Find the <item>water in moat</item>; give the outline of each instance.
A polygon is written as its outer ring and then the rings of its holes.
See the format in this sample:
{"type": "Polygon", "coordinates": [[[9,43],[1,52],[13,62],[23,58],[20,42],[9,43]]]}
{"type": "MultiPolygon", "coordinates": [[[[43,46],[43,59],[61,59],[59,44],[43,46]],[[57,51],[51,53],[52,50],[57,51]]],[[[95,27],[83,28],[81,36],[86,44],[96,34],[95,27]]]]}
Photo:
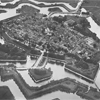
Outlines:
{"type": "MultiPolygon", "coordinates": [[[[73,79],[77,79],[75,80],[78,81],[88,85],[91,86],[95,87],[95,85],[91,84],[90,84],[87,82],[75,76],[74,75],[67,72],[65,72],[64,67],[65,66],[62,66],[54,64],[49,64],[49,62],[46,66],[46,68],[51,68],[51,69],[53,72],[52,78],[51,79],[37,84],[33,81],[29,75],[27,70],[22,71],[18,71],[21,75],[25,81],[29,86],[33,86],[33,87],[37,86],[39,87],[48,83],[52,80],[58,80],[64,78],[69,77],[73,79]]],[[[43,96],[35,100],[51,100],[49,99],[42,99],[46,97],[47,98],[54,97],[63,98],[60,100],[64,100],[64,98],[69,98],[69,100],[81,100],[81,98],[77,96],[72,94],[68,94],[61,92],[57,92],[59,91],[52,93],[51,93],[43,96]]],[[[6,85],[10,88],[11,91],[14,95],[16,99],[19,99],[19,97],[23,99],[24,100],[25,98],[26,97],[22,96],[22,94],[17,85],[13,80],[11,80],[4,82],[0,82],[0,84],[1,86],[6,85]]],[[[28,62],[27,65],[24,65],[23,64],[23,68],[27,67],[25,68],[29,68],[35,63],[34,59],[33,62],[31,59],[30,61],[28,56],[28,62]]],[[[18,68],[22,67],[20,64],[16,64],[16,65],[18,68]]]]}
{"type": "MultiPolygon", "coordinates": [[[[49,62],[46,66],[46,68],[51,68],[52,72],[53,70],[53,75],[51,79],[47,81],[42,82],[38,84],[35,83],[30,77],[27,70],[22,71],[18,71],[21,75],[25,81],[29,86],[39,86],[39,87],[46,84],[52,80],[57,80],[67,77],[69,77],[73,79],[77,79],[75,80],[83,83],[89,86],[91,86],[95,87],[95,85],[89,83],[75,76],[74,75],[64,71],[64,66],[62,66],[54,64],[49,64],[49,62]]],[[[68,100],[84,100],[82,99],[78,96],[73,94],[68,94],[58,91],[53,93],[48,94],[34,100],[50,100],[54,98],[60,98],[58,99],[64,100],[68,98],[68,100]]],[[[16,100],[26,100],[24,96],[20,90],[17,85],[13,80],[11,80],[4,82],[0,81],[0,86],[1,86],[5,85],[9,87],[14,96],[16,100]]],[[[1,20],[17,15],[16,13],[16,9],[19,8],[21,8],[22,5],[27,5],[25,4],[22,4],[17,7],[13,9],[6,9],[7,11],[7,13],[0,14],[0,20],[1,20]]],[[[91,17],[90,17],[86,19],[90,22],[91,26],[90,30],[96,33],[99,38],[100,38],[100,34],[99,33],[100,31],[100,27],[95,23],[91,17]]],[[[30,60],[29,56],[27,59],[28,59],[28,60],[27,64],[22,66],[23,65],[17,64],[16,65],[17,67],[21,67],[28,68],[32,66],[35,62],[35,60],[30,60]]],[[[33,5],[30,6],[32,6],[36,8],[40,9],[40,12],[46,14],[50,13],[48,11],[48,7],[44,8],[40,8],[33,5]]],[[[100,80],[99,82],[100,76],[100,70],[97,75],[96,82],[96,83],[100,88],[100,80]]],[[[67,3],[67,5],[65,2],[65,5],[71,9],[76,9],[72,7],[67,3]]],[[[65,9],[61,7],[61,8],[65,13],[65,9]]],[[[51,3],[45,3],[46,5],[51,3]]],[[[3,44],[3,42],[1,39],[0,42],[2,42],[3,44]]],[[[29,5],[31,4],[27,4],[28,5],[29,5]]],[[[34,0],[30,0],[32,1],[34,0]]],[[[13,1],[12,3],[14,3],[13,1]]],[[[3,5],[5,5],[4,3],[3,5]]]]}
{"type": "MultiPolygon", "coordinates": [[[[99,37],[100,39],[100,26],[97,25],[91,17],[87,18],[87,19],[90,23],[91,27],[90,30],[95,33],[96,33],[97,37],[99,37]]],[[[100,80],[99,82],[100,78],[100,62],[99,64],[99,70],[97,74],[97,76],[95,80],[95,82],[99,88],[100,90],[100,80]]]]}

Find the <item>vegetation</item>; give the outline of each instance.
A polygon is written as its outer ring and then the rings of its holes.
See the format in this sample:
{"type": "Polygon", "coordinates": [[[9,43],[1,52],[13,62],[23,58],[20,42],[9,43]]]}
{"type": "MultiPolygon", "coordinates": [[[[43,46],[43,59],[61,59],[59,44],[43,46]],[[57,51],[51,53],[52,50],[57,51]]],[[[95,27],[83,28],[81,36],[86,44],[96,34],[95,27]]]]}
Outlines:
{"type": "MultiPolygon", "coordinates": [[[[21,60],[22,59],[26,59],[26,54],[34,55],[36,54],[37,56],[41,54],[39,49],[38,51],[37,48],[42,50],[45,49],[50,53],[46,53],[43,55],[52,58],[50,59],[63,60],[68,60],[64,58],[73,58],[72,63],[72,65],[68,66],[67,65],[67,61],[64,62],[66,62],[66,66],[65,67],[70,69],[92,80],[95,78],[98,68],[98,63],[100,59],[99,54],[100,52],[97,52],[96,48],[92,47],[89,46],[84,40],[88,37],[92,37],[94,41],[98,44],[100,43],[100,39],[97,37],[95,33],[93,33],[88,29],[90,26],[89,22],[84,18],[74,17],[64,16],[63,18],[62,16],[50,18],[43,18],[45,15],[39,13],[39,10],[29,6],[24,5],[21,9],[17,9],[17,13],[21,13],[21,15],[15,18],[12,18],[5,21],[0,25],[1,32],[1,36],[3,36],[6,42],[4,45],[0,44],[0,58],[3,59],[12,59],[16,60],[17,59],[21,60]],[[90,57],[90,60],[87,60],[88,55],[90,57]],[[93,56],[90,56],[89,52],[93,56]],[[8,34],[10,38],[7,37],[8,34]],[[93,63],[89,62],[93,61],[93,63]],[[80,52],[82,53],[77,53],[80,52]],[[93,53],[96,52],[95,54],[93,53]]],[[[50,83],[40,87],[30,87],[23,81],[21,77],[16,71],[12,70],[11,69],[11,73],[7,73],[6,69],[2,76],[2,79],[6,80],[10,78],[13,78],[16,83],[27,99],[28,98],[35,98],[51,92],[61,90],[59,91],[70,93],[75,93],[77,89],[79,91],[76,93],[82,97],[87,98],[92,100],[94,98],[99,98],[99,96],[97,95],[91,97],[86,94],[87,90],[86,88],[86,92],[83,87],[77,87],[77,83],[74,81],[69,80],[68,78],[63,80],[53,81],[50,82],[50,83]],[[73,85],[74,87],[73,89],[72,89],[73,85]]],[[[50,77],[53,73],[49,70],[48,70],[29,69],[29,73],[31,77],[37,81],[41,80],[44,78],[50,77]]],[[[21,0],[13,4],[7,4],[4,6],[0,5],[0,8],[14,8],[18,6],[19,4],[26,3],[33,4],[36,6],[42,7],[46,7],[46,5],[41,3],[37,5],[33,2],[26,0],[21,0]]],[[[92,94],[94,93],[91,89],[92,93],[90,92],[88,93],[92,94]]],[[[59,6],[63,6],[62,4],[60,5],[59,3],[59,6]]],[[[49,9],[50,12],[53,9],[49,9]]],[[[55,61],[55,62],[59,64],[59,62],[55,61]]],[[[97,18],[93,15],[94,17],[92,18],[97,18]]],[[[73,4],[75,4],[75,0],[73,4]]],[[[88,5],[88,0],[87,3],[88,5]]],[[[83,6],[84,8],[84,3],[83,6]]],[[[49,7],[51,6],[50,4],[49,7]]]]}
{"type": "Polygon", "coordinates": [[[29,69],[29,74],[32,79],[36,82],[40,82],[46,79],[49,79],[51,77],[52,73],[52,71],[48,69],[44,69],[46,68],[42,69],[29,69]]]}
{"type": "Polygon", "coordinates": [[[6,86],[0,86],[0,100],[9,100],[7,99],[11,100],[15,100],[15,99],[9,88],[6,86]]]}
{"type": "Polygon", "coordinates": [[[76,61],[75,64],[77,68],[80,68],[84,70],[84,69],[88,70],[89,68],[88,64],[85,62],[81,60],[80,61],[76,61]]]}
{"type": "Polygon", "coordinates": [[[99,51],[95,53],[93,53],[95,54],[91,56],[90,59],[91,60],[96,63],[98,63],[100,60],[100,51],[99,51]]]}
{"type": "Polygon", "coordinates": [[[100,16],[99,18],[100,14],[100,0],[84,0],[84,2],[82,6],[84,8],[88,11],[92,13],[92,17],[96,23],[100,26],[100,16]]]}
{"type": "Polygon", "coordinates": [[[1,0],[1,3],[11,2],[15,0],[1,0]]]}
{"type": "Polygon", "coordinates": [[[71,1],[67,0],[38,0],[36,1],[43,2],[47,2],[51,3],[58,2],[62,2],[69,3],[71,6],[76,7],[78,2],[78,0],[69,0],[71,1]]]}
{"type": "MultiPolygon", "coordinates": [[[[48,93],[54,92],[59,90],[63,92],[70,93],[75,93],[75,91],[77,95],[80,94],[84,94],[84,98],[88,98],[86,97],[90,98],[90,97],[94,100],[96,100],[96,98],[99,98],[100,92],[98,92],[95,88],[91,89],[88,91],[88,86],[83,84],[84,83],[79,83],[73,79],[67,78],[55,81],[52,81],[49,83],[40,87],[31,87],[27,84],[26,83],[21,76],[16,70],[11,70],[10,69],[11,73],[8,73],[6,69],[5,71],[2,77],[1,76],[2,80],[4,80],[5,81],[9,79],[10,77],[10,79],[14,79],[14,80],[19,87],[22,92],[26,98],[27,99],[31,99],[36,98],[48,93]]],[[[82,95],[78,95],[81,96],[82,98],[82,95]]]]}
{"type": "Polygon", "coordinates": [[[2,13],[6,13],[8,11],[4,10],[0,10],[0,15],[2,13]]]}
{"type": "Polygon", "coordinates": [[[86,78],[86,79],[88,78],[88,80],[94,80],[95,76],[96,76],[97,72],[98,71],[99,65],[97,64],[95,65],[94,64],[87,63],[81,60],[80,61],[75,61],[74,64],[71,65],[67,65],[67,63],[66,63],[65,68],[67,70],[67,68],[75,72],[71,72],[75,74],[78,73],[82,75],[77,75],[81,77],[86,78]],[[84,77],[85,76],[85,77],[84,77]],[[86,78],[87,77],[87,78],[86,78]]]}
{"type": "Polygon", "coordinates": [[[48,11],[51,12],[62,12],[62,10],[58,7],[52,7],[54,8],[49,8],[48,11]]]}
{"type": "Polygon", "coordinates": [[[17,60],[15,59],[20,60],[25,60],[26,59],[26,55],[24,51],[20,50],[16,47],[12,46],[14,45],[9,45],[3,44],[5,45],[0,44],[0,59],[8,59],[17,60]]]}
{"type": "Polygon", "coordinates": [[[15,11],[18,13],[21,13],[32,14],[32,15],[37,12],[39,12],[39,10],[35,8],[30,6],[25,5],[15,11]]]}

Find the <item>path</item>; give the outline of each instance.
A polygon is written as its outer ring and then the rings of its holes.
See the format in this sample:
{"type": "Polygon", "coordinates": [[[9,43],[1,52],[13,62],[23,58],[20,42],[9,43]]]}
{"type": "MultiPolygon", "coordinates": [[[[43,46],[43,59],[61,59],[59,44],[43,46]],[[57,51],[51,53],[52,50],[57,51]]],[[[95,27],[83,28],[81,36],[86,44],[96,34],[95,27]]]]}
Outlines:
{"type": "Polygon", "coordinates": [[[42,53],[36,62],[31,68],[37,68],[39,64],[43,58],[43,56],[46,50],[44,49],[45,50],[41,51],[42,53]]]}

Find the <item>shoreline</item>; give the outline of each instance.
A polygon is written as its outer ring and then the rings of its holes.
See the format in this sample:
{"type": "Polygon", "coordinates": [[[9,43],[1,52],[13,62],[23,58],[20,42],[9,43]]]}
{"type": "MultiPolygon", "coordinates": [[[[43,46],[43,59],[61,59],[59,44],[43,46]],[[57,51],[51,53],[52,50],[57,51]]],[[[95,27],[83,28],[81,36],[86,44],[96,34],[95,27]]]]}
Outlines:
{"type": "Polygon", "coordinates": [[[59,6],[62,7],[67,10],[70,11],[70,9],[66,6],[63,4],[58,4],[54,3],[56,4],[46,5],[42,3],[37,4],[37,3],[30,1],[18,1],[14,4],[12,4],[0,5],[0,8],[6,9],[10,9],[18,7],[20,4],[26,3],[31,4],[35,6],[40,8],[47,7],[55,7],[59,6]]]}
{"type": "MultiPolygon", "coordinates": [[[[35,9],[37,9],[43,12],[42,13],[44,12],[42,10],[44,9],[45,10],[44,7],[50,8],[50,7],[59,7],[59,8],[61,7],[64,8],[62,9],[63,11],[73,12],[73,11],[78,11],[81,4],[83,3],[83,0],[79,0],[79,2],[77,4],[76,8],[74,8],[69,3],[63,3],[62,1],[61,3],[50,3],[48,4],[49,3],[41,2],[40,4],[38,1],[35,1],[35,0],[34,1],[16,1],[16,2],[14,2],[14,4],[11,3],[11,4],[9,4],[7,5],[7,4],[3,5],[0,6],[2,8],[3,7],[3,8],[7,6],[9,8],[10,7],[12,8],[12,7],[14,7],[13,11],[14,9],[17,10],[17,9],[14,8],[16,8],[21,5],[20,4],[27,4],[28,5],[28,4],[31,4],[32,7],[34,7],[35,9]],[[65,8],[66,10],[64,10],[65,8]],[[27,3],[29,3],[27,4],[27,3]],[[14,6],[14,5],[16,5],[14,6]],[[41,7],[43,7],[41,8],[41,7]],[[42,8],[44,8],[42,9],[42,8]],[[11,6],[12,6],[12,7],[11,6]],[[60,7],[59,7],[60,6],[60,7]]],[[[17,15],[17,12],[16,15],[13,16],[16,16],[17,15]]],[[[47,12],[46,13],[47,14],[47,12]]],[[[19,7],[20,8],[20,7],[19,7]]],[[[11,17],[11,16],[10,17],[11,17]]],[[[7,19],[7,18],[6,19],[7,19]]]]}
{"type": "MultiPolygon", "coordinates": [[[[12,75],[11,73],[7,75],[7,73],[2,76],[1,78],[4,82],[5,81],[9,80],[9,78],[14,80],[15,82],[18,86],[24,95],[27,99],[31,99],[35,98],[40,97],[45,94],[46,94],[60,90],[60,91],[68,93],[72,93],[75,94],[73,93],[81,94],[79,93],[84,94],[84,98],[86,98],[87,95],[89,97],[89,93],[93,92],[93,93],[97,95],[99,93],[100,96],[100,92],[97,92],[96,88],[95,89],[96,91],[92,91],[90,88],[89,92],[87,87],[88,87],[88,86],[82,83],[78,82],[77,83],[75,79],[67,78],[55,81],[52,81],[49,83],[40,87],[31,87],[27,84],[26,83],[21,76],[16,70],[13,70],[13,71],[12,75]],[[88,91],[87,93],[84,92],[88,91]]],[[[91,98],[93,99],[94,98],[97,98],[93,96],[95,95],[91,96],[93,97],[90,97],[91,98]]],[[[82,98],[82,97],[80,94],[79,96],[82,98]]],[[[95,99],[96,100],[98,99],[95,99]]]]}

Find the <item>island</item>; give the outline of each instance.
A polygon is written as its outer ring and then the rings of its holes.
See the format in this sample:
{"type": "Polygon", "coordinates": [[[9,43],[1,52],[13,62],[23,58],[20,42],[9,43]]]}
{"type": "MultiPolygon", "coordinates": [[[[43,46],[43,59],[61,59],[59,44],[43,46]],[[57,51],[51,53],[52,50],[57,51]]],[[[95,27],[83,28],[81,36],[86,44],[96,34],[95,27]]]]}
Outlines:
{"type": "Polygon", "coordinates": [[[67,0],[53,0],[55,1],[51,0],[37,0],[38,2],[42,2],[53,3],[57,3],[55,2],[61,3],[59,2],[69,3],[71,6],[76,7],[78,2],[78,0],[69,0],[71,1],[67,0]]]}
{"type": "Polygon", "coordinates": [[[55,12],[62,12],[62,11],[59,7],[55,7],[53,8],[49,8],[48,10],[50,13],[55,12]]]}
{"type": "Polygon", "coordinates": [[[8,12],[5,10],[0,10],[0,14],[8,12]]]}
{"type": "MultiPolygon", "coordinates": [[[[24,3],[34,5],[34,7],[27,5],[24,5],[16,10],[17,14],[16,16],[0,21],[0,37],[4,42],[5,43],[0,43],[0,63],[4,63],[0,65],[0,72],[1,82],[5,82],[12,79],[17,85],[26,99],[33,99],[38,98],[44,95],[57,91],[65,92],[70,94],[71,93],[75,94],[80,97],[89,100],[100,100],[100,89],[89,86],[69,77],[65,76],[67,77],[57,80],[51,80],[54,73],[51,69],[47,69],[46,66],[48,64],[52,64],[60,65],[60,67],[68,73],[74,74],[78,77],[90,83],[94,84],[97,75],[99,70],[100,52],[100,40],[95,33],[90,30],[91,25],[90,24],[87,19],[89,17],[95,18],[95,17],[88,9],[86,13],[80,11],[82,7],[86,8],[86,3],[87,1],[87,5],[92,0],[86,1],[79,1],[80,4],[77,9],[73,10],[69,9],[64,3],[56,3],[48,5],[45,3],[41,2],[37,4],[36,2],[33,2],[29,0],[20,0],[14,3],[15,4],[9,3],[4,5],[0,5],[0,8],[7,9],[13,9],[24,3]],[[29,86],[23,78],[20,72],[18,70],[22,68],[22,71],[26,70],[28,73],[30,79],[34,79],[31,81],[37,84],[38,84],[42,82],[48,82],[44,85],[40,86],[29,86]],[[41,11],[35,7],[42,8],[49,7],[51,7],[47,10],[52,12],[47,15],[39,12],[41,12],[41,11]],[[30,56],[30,61],[33,61],[33,65],[31,66],[26,67],[25,65],[22,66],[22,64],[26,64],[28,60],[27,57],[30,56]],[[69,12],[63,12],[59,9],[56,7],[62,7],[68,11],[69,12]],[[18,69],[18,68],[16,64],[21,62],[21,67],[18,69]],[[55,16],[58,12],[59,16],[55,16]],[[36,60],[35,65],[33,60],[36,60]]],[[[69,4],[71,2],[75,5],[76,0],[74,2],[69,0],[69,4]]],[[[67,3],[68,1],[63,0],[67,3]]]]}
{"type": "Polygon", "coordinates": [[[31,78],[37,83],[38,83],[51,78],[52,76],[52,71],[49,69],[42,68],[40,69],[29,69],[29,72],[28,72],[31,78]]]}

